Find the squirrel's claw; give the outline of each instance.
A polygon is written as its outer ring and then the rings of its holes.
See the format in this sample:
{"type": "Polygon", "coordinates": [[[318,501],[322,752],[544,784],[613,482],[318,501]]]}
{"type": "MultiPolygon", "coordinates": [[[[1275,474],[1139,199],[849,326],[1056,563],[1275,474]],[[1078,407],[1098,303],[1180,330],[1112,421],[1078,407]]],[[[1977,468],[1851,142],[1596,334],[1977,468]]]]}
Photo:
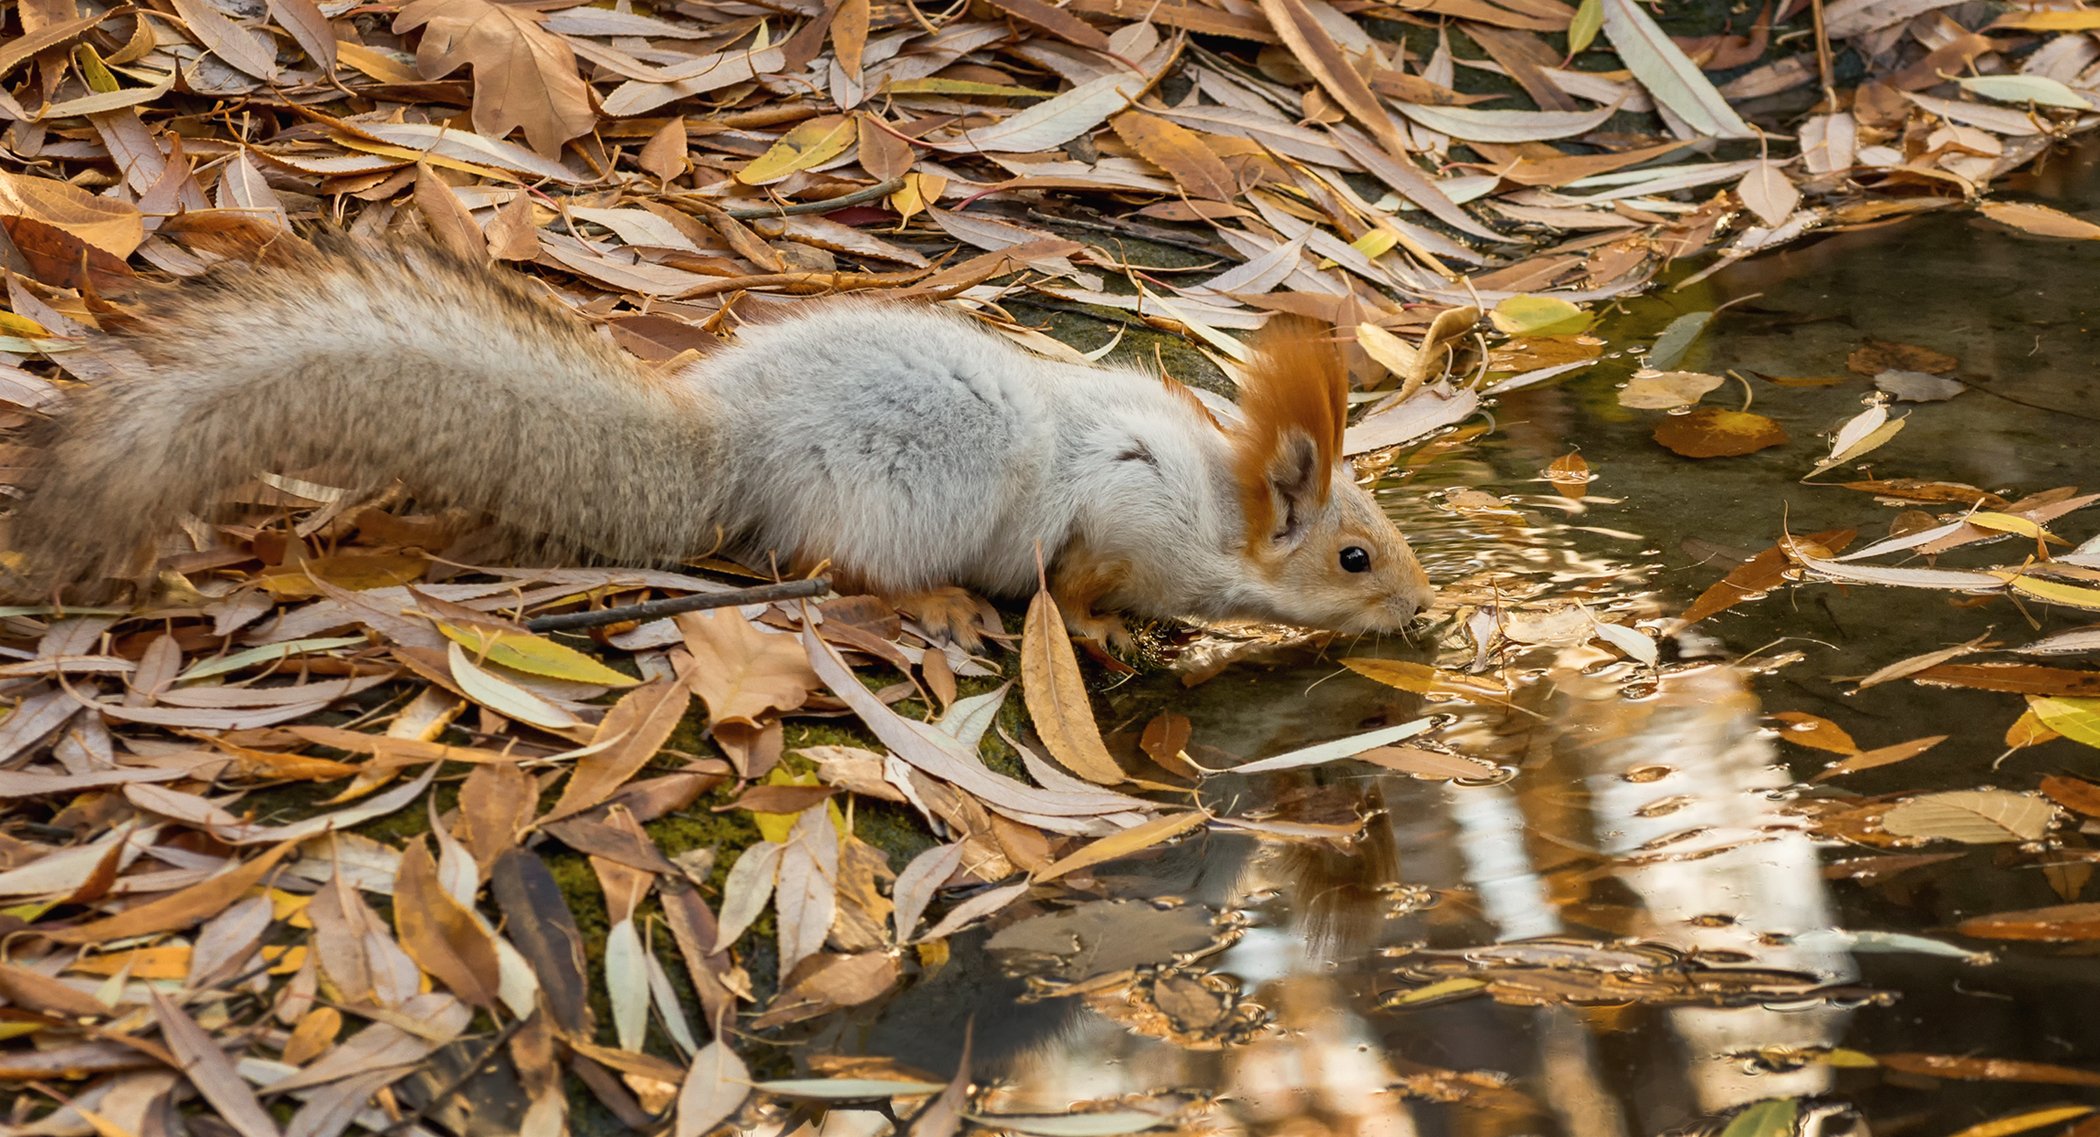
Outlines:
{"type": "Polygon", "coordinates": [[[1135,641],[1124,619],[1115,615],[1100,615],[1085,610],[1066,613],[1065,624],[1073,634],[1100,642],[1116,655],[1130,655],[1135,649],[1135,641]]]}
{"type": "Polygon", "coordinates": [[[911,614],[925,630],[938,637],[944,637],[968,652],[975,653],[983,648],[987,604],[972,593],[959,587],[942,586],[919,592],[892,598],[892,605],[911,614]]]}

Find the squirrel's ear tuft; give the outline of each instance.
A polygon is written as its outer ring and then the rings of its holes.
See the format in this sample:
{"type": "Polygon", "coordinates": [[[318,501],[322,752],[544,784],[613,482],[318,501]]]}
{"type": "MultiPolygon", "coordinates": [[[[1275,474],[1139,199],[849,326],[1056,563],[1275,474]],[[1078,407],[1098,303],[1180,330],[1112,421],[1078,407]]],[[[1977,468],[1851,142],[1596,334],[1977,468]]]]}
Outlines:
{"type": "Polygon", "coordinates": [[[1248,546],[1278,536],[1287,538],[1303,525],[1306,514],[1325,503],[1330,485],[1329,473],[1340,459],[1346,416],[1347,373],[1340,349],[1323,326],[1303,317],[1279,315],[1272,318],[1254,341],[1254,356],[1241,381],[1239,400],[1241,416],[1236,433],[1236,473],[1246,520],[1248,546]]]}

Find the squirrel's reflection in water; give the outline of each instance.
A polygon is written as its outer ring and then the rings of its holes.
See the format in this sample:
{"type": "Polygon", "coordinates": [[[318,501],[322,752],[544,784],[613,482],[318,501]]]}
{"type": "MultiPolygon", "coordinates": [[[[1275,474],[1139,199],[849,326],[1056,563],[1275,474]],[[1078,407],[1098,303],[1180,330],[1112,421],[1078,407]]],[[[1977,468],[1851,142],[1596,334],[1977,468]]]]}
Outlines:
{"type": "MultiPolygon", "coordinates": [[[[1208,1039],[1159,1011],[1161,987],[1135,982],[1062,997],[1036,998],[975,940],[956,943],[947,969],[893,1003],[870,1040],[874,1048],[936,1071],[951,1071],[966,1021],[975,1020],[978,1081],[1001,1086],[992,1099],[1000,1110],[1062,1112],[1073,1103],[1173,1090],[1218,1095],[1205,1120],[1225,1132],[1642,1135],[1695,1125],[1757,1100],[1827,1092],[1826,1066],[1751,1074],[1745,1051],[1833,1044],[1848,1012],[1822,1001],[1729,1007],[1581,1003],[1581,973],[1560,972],[1540,1006],[1508,1005],[1481,996],[1423,1006],[1386,1007],[1386,998],[1410,988],[1397,969],[1412,949],[1467,949],[1549,936],[1587,950],[1628,939],[1723,965],[1801,974],[1804,982],[1843,983],[1856,975],[1842,950],[1794,946],[1791,936],[1832,926],[1815,848],[1802,824],[1781,811],[1786,783],[1740,672],[1717,665],[1667,669],[1652,695],[1630,699],[1610,677],[1551,667],[1505,711],[1475,714],[1445,738],[1519,770],[1506,784],[1456,787],[1346,764],[1245,785],[1207,787],[1206,804],[1227,815],[1273,806],[1286,819],[1316,824],[1346,813],[1368,819],[1355,842],[1263,840],[1218,832],[1096,871],[1101,895],[1198,905],[1238,923],[1230,947],[1179,966],[1265,1012],[1266,1025],[1237,1039],[1208,1039]]],[[[1263,686],[1305,693],[1236,750],[1254,757],[1302,743],[1307,722],[1370,726],[1418,713],[1392,704],[1395,693],[1346,677],[1292,687],[1271,672],[1263,686]]],[[[1260,716],[1227,687],[1213,716],[1188,707],[1204,687],[1180,695],[1202,741],[1260,716]]],[[[1825,1132],[1842,1109],[1811,1114],[1825,1132]]]]}

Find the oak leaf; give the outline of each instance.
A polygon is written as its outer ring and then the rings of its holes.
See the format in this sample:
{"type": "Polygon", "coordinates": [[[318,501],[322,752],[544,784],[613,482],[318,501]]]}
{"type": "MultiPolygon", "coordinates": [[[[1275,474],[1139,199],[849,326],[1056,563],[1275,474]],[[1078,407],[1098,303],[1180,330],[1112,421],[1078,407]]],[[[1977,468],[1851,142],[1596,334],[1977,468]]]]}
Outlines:
{"type": "Polygon", "coordinates": [[[590,92],[578,71],[576,59],[567,43],[541,26],[543,15],[525,6],[485,0],[412,0],[396,15],[394,32],[425,28],[417,50],[417,69],[425,79],[437,79],[469,64],[474,70],[474,93],[471,119],[476,132],[498,139],[521,126],[532,148],[547,157],[557,155],[566,141],[590,132],[596,123],[590,92]]]}

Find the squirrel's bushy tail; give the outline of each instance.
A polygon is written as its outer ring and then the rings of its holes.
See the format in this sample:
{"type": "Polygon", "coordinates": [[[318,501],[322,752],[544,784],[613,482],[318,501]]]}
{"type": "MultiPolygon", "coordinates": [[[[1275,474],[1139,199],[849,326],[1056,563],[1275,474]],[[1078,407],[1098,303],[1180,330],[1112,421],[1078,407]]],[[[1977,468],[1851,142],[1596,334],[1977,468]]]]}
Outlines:
{"type": "Polygon", "coordinates": [[[12,520],[9,536],[29,583],[47,587],[124,569],[140,546],[261,471],[311,469],[353,490],[372,491],[398,478],[427,500],[490,512],[510,527],[628,563],[703,553],[714,541],[712,493],[703,469],[708,415],[691,385],[649,373],[516,274],[474,264],[418,239],[385,246],[337,235],[150,293],[113,334],[146,364],[82,392],[60,422],[41,462],[41,478],[12,520]]]}

